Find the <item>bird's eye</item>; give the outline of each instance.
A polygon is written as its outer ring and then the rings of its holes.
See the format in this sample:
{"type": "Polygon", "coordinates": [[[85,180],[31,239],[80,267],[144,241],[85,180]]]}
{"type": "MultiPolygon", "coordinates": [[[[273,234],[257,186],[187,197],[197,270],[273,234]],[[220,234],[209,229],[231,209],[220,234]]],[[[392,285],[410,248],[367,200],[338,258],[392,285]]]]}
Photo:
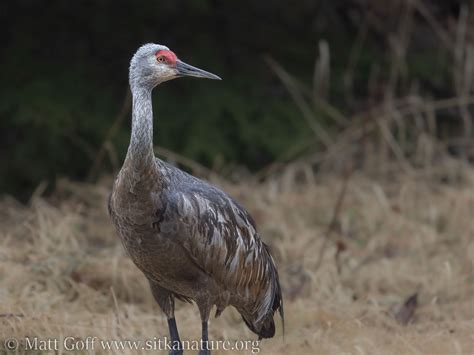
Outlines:
{"type": "Polygon", "coordinates": [[[164,56],[160,56],[157,58],[158,62],[163,63],[167,62],[166,61],[165,57],[164,56]]]}

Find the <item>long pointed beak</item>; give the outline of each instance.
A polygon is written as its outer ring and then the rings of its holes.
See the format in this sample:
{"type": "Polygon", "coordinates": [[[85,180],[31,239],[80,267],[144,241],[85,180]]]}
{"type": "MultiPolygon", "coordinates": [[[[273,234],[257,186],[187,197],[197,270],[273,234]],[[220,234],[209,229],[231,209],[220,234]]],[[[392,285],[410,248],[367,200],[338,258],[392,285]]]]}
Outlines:
{"type": "Polygon", "coordinates": [[[190,76],[194,77],[211,79],[216,80],[222,80],[219,76],[192,66],[181,61],[182,60],[177,60],[176,62],[176,66],[177,72],[179,76],[190,76]]]}

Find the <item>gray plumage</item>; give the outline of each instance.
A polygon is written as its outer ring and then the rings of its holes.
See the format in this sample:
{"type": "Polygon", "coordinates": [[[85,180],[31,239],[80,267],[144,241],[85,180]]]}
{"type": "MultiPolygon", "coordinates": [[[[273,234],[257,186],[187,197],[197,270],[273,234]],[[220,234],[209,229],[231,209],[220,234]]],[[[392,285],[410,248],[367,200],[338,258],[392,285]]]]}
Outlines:
{"type": "Polygon", "coordinates": [[[248,327],[260,337],[271,337],[275,334],[274,314],[278,309],[283,320],[283,306],[277,270],[268,248],[260,239],[254,222],[246,210],[224,192],[154,157],[153,150],[153,118],[151,98],[152,89],[161,82],[185,75],[218,79],[214,75],[189,66],[178,60],[167,47],[154,44],[148,44],[141,47],[133,57],[130,66],[130,86],[133,94],[132,135],[126,158],[115,182],[109,202],[109,213],[126,250],[133,261],[148,279],[154,297],[168,318],[171,337],[179,342],[179,337],[174,319],[174,299],[196,302],[203,324],[203,340],[207,340],[207,321],[212,307],[216,305],[216,316],[220,314],[226,306],[232,305],[239,311],[248,327]],[[158,59],[160,54],[164,54],[166,59],[158,59]]]}

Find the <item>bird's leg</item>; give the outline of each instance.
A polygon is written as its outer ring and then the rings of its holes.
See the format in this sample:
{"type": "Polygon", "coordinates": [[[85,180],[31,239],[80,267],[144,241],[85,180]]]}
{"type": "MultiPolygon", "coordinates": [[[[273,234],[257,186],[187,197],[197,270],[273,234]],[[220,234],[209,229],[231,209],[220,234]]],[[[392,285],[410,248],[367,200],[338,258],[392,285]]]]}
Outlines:
{"type": "Polygon", "coordinates": [[[183,353],[182,344],[180,340],[179,333],[177,327],[175,318],[174,317],[172,318],[168,318],[168,322],[169,332],[171,340],[171,346],[172,350],[170,350],[169,355],[182,355],[183,353]]]}
{"type": "Polygon", "coordinates": [[[209,298],[207,298],[201,302],[197,301],[198,306],[200,313],[202,324],[202,333],[201,344],[200,348],[199,355],[210,355],[211,353],[210,349],[212,348],[208,338],[208,322],[210,310],[212,305],[208,303],[209,298]]]}
{"type": "Polygon", "coordinates": [[[155,281],[149,279],[149,281],[152,293],[155,299],[167,317],[168,321],[169,334],[171,339],[171,349],[168,355],[182,355],[183,351],[182,344],[180,340],[175,318],[174,315],[174,297],[172,293],[158,285],[155,281]]]}
{"type": "Polygon", "coordinates": [[[208,322],[207,320],[202,322],[202,333],[201,344],[201,348],[199,352],[199,355],[209,355],[211,354],[210,349],[210,345],[208,341],[208,322]]]}

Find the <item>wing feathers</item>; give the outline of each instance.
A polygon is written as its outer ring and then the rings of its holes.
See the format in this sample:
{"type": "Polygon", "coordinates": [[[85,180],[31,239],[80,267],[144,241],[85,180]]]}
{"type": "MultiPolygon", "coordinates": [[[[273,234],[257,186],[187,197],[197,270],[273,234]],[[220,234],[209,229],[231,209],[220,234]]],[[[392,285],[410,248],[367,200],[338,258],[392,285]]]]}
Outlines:
{"type": "Polygon", "coordinates": [[[191,189],[184,193],[175,194],[166,198],[167,203],[175,201],[174,206],[165,210],[169,213],[165,218],[169,222],[179,225],[170,229],[181,231],[175,238],[180,238],[184,247],[201,268],[211,275],[227,290],[246,299],[251,307],[252,317],[257,324],[262,322],[270,311],[273,316],[272,303],[276,292],[280,292],[273,279],[278,278],[275,265],[266,247],[260,239],[257,233],[254,222],[250,216],[237,202],[218,190],[209,190],[191,189]]]}

